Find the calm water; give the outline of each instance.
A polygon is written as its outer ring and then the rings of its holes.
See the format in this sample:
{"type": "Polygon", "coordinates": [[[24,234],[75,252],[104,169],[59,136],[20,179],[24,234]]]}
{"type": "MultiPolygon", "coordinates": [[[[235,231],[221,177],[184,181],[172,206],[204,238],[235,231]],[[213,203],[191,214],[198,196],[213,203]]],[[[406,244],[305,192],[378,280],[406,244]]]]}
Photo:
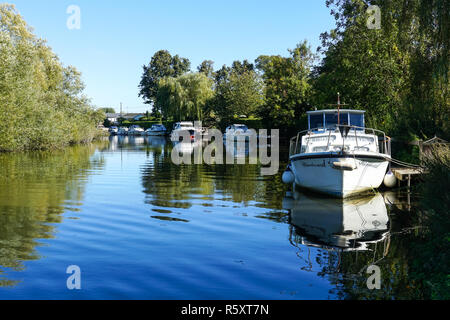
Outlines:
{"type": "Polygon", "coordinates": [[[0,299],[330,299],[379,297],[390,298],[407,297],[412,290],[406,274],[411,258],[408,249],[416,234],[409,232],[415,226],[414,202],[408,207],[405,194],[392,192],[344,202],[297,192],[292,199],[285,197],[287,189],[281,182],[280,176],[262,177],[258,165],[174,166],[171,161],[172,143],[160,138],[120,138],[116,137],[90,146],[79,146],[51,153],[0,154],[0,299]],[[383,288],[374,292],[367,289],[365,267],[375,262],[383,269],[383,288]],[[69,291],[66,285],[66,268],[71,265],[79,265],[82,273],[82,291],[69,291]]]}

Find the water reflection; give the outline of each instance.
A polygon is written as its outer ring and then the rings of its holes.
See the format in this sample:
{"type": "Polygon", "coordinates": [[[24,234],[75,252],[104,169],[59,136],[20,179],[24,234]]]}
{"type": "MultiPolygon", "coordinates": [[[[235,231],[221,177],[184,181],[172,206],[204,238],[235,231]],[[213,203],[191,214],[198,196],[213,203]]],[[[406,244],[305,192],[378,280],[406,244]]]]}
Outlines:
{"type": "Polygon", "coordinates": [[[286,298],[279,295],[282,290],[299,291],[300,295],[292,298],[356,297],[363,298],[376,294],[403,297],[416,290],[408,279],[408,266],[414,256],[409,252],[416,235],[396,237],[404,226],[418,225],[413,214],[394,213],[401,207],[402,197],[396,194],[380,195],[358,200],[333,200],[306,194],[296,194],[295,199],[283,199],[284,189],[280,175],[261,177],[259,165],[174,165],[171,156],[174,146],[163,137],[128,137],[116,136],[95,147],[74,147],[60,152],[24,154],[0,154],[0,285],[15,285],[14,272],[29,268],[24,275],[24,284],[8,292],[14,292],[14,297],[46,298],[45,293],[53,285],[52,297],[72,298],[64,285],[66,279],[52,279],[53,271],[63,272],[68,256],[70,261],[91,268],[84,274],[91,288],[82,290],[83,298],[212,298],[286,298]],[[365,268],[373,262],[382,267],[384,291],[367,292],[365,268]],[[40,259],[39,253],[48,257],[36,263],[26,264],[27,260],[40,259]],[[79,218],[60,224],[65,216],[79,218]],[[36,249],[42,242],[49,245],[44,250],[36,249]],[[60,235],[54,241],[44,241],[53,237],[58,230],[60,235]]]}
{"type": "Polygon", "coordinates": [[[326,198],[315,195],[295,193],[293,197],[285,197],[283,201],[283,208],[290,211],[290,222],[296,231],[292,236],[295,243],[311,246],[318,246],[324,248],[338,248],[344,251],[367,250],[368,244],[377,242],[385,239],[389,228],[389,220],[388,213],[383,196],[379,194],[369,197],[343,200],[339,199],[326,198]]]}
{"type": "Polygon", "coordinates": [[[8,270],[17,271],[24,271],[24,261],[40,259],[36,251],[40,239],[48,239],[53,238],[57,224],[62,222],[62,212],[71,211],[75,212],[82,202],[84,194],[84,186],[91,169],[101,167],[103,162],[101,158],[90,159],[96,149],[92,147],[78,147],[68,148],[64,151],[2,154],[0,152],[0,286],[11,286],[17,284],[17,281],[5,278],[8,270]]]}

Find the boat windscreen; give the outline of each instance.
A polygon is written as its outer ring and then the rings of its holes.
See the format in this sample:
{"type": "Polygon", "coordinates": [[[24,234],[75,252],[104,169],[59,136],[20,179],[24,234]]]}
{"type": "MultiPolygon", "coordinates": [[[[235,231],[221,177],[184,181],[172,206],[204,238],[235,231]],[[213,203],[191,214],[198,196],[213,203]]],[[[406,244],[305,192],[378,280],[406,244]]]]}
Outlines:
{"type": "Polygon", "coordinates": [[[338,116],[337,112],[335,113],[326,113],[325,116],[325,126],[328,128],[334,128],[338,123],[338,116]]]}
{"type": "Polygon", "coordinates": [[[323,114],[314,114],[310,115],[310,129],[321,128],[325,127],[324,126],[323,121],[323,114]]]}
{"type": "Polygon", "coordinates": [[[350,125],[360,127],[364,127],[364,115],[362,114],[350,114],[350,125]]]}

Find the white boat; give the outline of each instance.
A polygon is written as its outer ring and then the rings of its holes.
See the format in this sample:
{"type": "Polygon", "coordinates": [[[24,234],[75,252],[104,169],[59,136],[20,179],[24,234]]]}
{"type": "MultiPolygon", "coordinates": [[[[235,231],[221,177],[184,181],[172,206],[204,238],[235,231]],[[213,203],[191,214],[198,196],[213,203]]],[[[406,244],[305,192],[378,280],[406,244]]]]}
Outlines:
{"type": "Polygon", "coordinates": [[[384,240],[389,233],[389,218],[387,209],[384,198],[380,193],[367,197],[358,197],[350,199],[337,199],[320,197],[313,194],[303,194],[296,192],[293,198],[287,196],[283,200],[283,209],[289,210],[290,216],[290,223],[295,227],[295,231],[296,238],[294,242],[299,244],[330,249],[335,247],[344,251],[355,251],[368,250],[368,244],[378,242],[384,240]]]}
{"type": "Polygon", "coordinates": [[[117,135],[118,133],[118,129],[119,131],[118,127],[114,126],[112,126],[111,128],[110,126],[109,133],[112,135],[117,135]]]}
{"type": "Polygon", "coordinates": [[[118,135],[124,136],[128,135],[128,128],[126,127],[120,127],[118,131],[118,135]]]}
{"type": "Polygon", "coordinates": [[[200,128],[196,128],[192,122],[177,122],[179,123],[175,123],[171,134],[170,138],[172,142],[180,142],[183,138],[183,136],[188,135],[191,141],[194,141],[196,138],[196,134],[201,140],[202,134],[202,129],[200,128]]]}
{"type": "Polygon", "coordinates": [[[144,135],[145,133],[144,128],[143,130],[140,126],[136,125],[132,125],[129,129],[128,131],[128,135],[144,135]]]}
{"type": "Polygon", "coordinates": [[[364,111],[354,110],[337,110],[308,111],[308,130],[301,132],[290,140],[290,153],[288,170],[285,174],[283,180],[287,183],[293,183],[298,186],[337,197],[344,198],[359,193],[376,189],[383,183],[391,157],[390,138],[383,132],[375,129],[365,128],[364,111]]]}
{"type": "Polygon", "coordinates": [[[226,130],[225,134],[227,135],[231,135],[235,136],[239,135],[246,134],[248,130],[249,130],[247,126],[242,124],[233,124],[226,128],[226,130]]]}
{"type": "Polygon", "coordinates": [[[167,130],[165,126],[161,124],[157,124],[155,125],[154,125],[150,128],[146,130],[146,134],[150,136],[164,136],[167,134],[167,130]]]}

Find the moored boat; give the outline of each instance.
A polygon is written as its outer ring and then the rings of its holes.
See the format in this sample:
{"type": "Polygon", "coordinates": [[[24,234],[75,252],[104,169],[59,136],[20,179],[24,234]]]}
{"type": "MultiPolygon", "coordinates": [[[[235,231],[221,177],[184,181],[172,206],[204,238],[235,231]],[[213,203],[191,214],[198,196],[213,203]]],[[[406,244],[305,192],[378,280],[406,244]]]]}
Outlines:
{"type": "Polygon", "coordinates": [[[133,125],[129,128],[128,133],[128,135],[137,135],[139,136],[144,134],[145,133],[144,129],[137,125],[133,125]]]}
{"type": "Polygon", "coordinates": [[[382,131],[365,127],[365,111],[334,109],[308,112],[308,130],[299,133],[290,140],[290,152],[288,174],[290,171],[293,178],[289,179],[289,174],[285,175],[285,182],[292,182],[298,186],[341,198],[345,198],[352,195],[379,188],[385,177],[391,158],[390,138],[382,131]]]}
{"type": "Polygon", "coordinates": [[[192,122],[177,122],[179,123],[175,123],[170,137],[172,142],[178,142],[182,141],[184,136],[189,136],[190,140],[190,141],[194,141],[196,139],[196,135],[200,140],[202,137],[202,129],[200,128],[196,128],[192,122]]]}
{"type": "Polygon", "coordinates": [[[167,134],[167,130],[165,126],[161,124],[157,124],[155,125],[154,125],[150,128],[146,130],[146,134],[150,136],[164,136],[167,134]]]}
{"type": "Polygon", "coordinates": [[[119,130],[117,126],[113,126],[109,128],[109,133],[112,135],[116,135],[118,134],[118,130],[119,130]]]}
{"type": "Polygon", "coordinates": [[[118,135],[124,136],[128,135],[128,128],[126,127],[120,127],[118,131],[118,135]]]}

